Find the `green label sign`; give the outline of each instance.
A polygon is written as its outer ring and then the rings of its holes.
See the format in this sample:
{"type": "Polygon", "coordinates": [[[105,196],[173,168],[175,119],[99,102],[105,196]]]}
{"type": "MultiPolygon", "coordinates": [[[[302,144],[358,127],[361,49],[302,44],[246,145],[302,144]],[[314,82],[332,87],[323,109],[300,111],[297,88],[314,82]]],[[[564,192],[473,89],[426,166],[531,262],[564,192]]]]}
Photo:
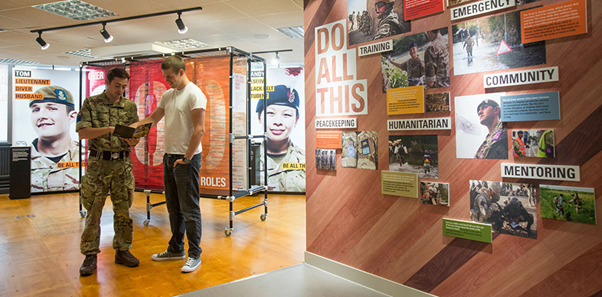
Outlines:
{"type": "Polygon", "coordinates": [[[486,224],[473,222],[456,220],[443,218],[443,235],[484,242],[488,243],[492,243],[492,229],[490,224],[486,224]]]}

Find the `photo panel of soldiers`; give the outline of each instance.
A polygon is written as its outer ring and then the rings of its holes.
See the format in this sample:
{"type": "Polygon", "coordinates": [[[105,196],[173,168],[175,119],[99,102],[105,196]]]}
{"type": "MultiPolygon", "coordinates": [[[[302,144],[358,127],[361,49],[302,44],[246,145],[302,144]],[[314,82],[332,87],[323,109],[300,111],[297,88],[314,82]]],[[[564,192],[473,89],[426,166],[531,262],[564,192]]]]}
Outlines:
{"type": "Polygon", "coordinates": [[[557,150],[554,141],[554,130],[550,129],[546,130],[518,130],[512,130],[512,149],[515,158],[525,157],[534,158],[552,158],[556,157],[555,151],[557,150]]]}
{"type": "Polygon", "coordinates": [[[356,44],[368,42],[409,32],[411,31],[411,21],[404,21],[404,0],[348,0],[348,15],[347,22],[349,46],[356,44]]]}
{"type": "Polygon", "coordinates": [[[545,158],[555,158],[555,151],[554,130],[550,129],[544,130],[539,130],[535,129],[529,130],[524,130],[516,129],[512,131],[512,147],[514,158],[526,157],[545,158]]]}
{"type": "Polygon", "coordinates": [[[450,112],[450,92],[445,92],[441,93],[425,94],[425,112],[450,112]]]}
{"type": "Polygon", "coordinates": [[[489,94],[483,94],[455,97],[456,145],[456,158],[495,159],[508,159],[508,135],[506,124],[501,121],[501,116],[500,97],[506,93],[493,93],[489,94]]]}
{"type": "Polygon", "coordinates": [[[389,170],[410,173],[416,173],[419,178],[429,178],[438,179],[438,140],[437,135],[389,135],[389,170]]]}
{"type": "Polygon", "coordinates": [[[374,131],[355,131],[353,132],[342,132],[342,147],[341,164],[343,168],[356,168],[378,170],[378,132],[374,131]]]}
{"type": "Polygon", "coordinates": [[[336,150],[332,149],[316,149],[316,169],[331,170],[336,170],[336,150]]]}
{"type": "Polygon", "coordinates": [[[447,183],[426,182],[422,181],[420,184],[420,202],[423,204],[427,204],[445,206],[450,207],[449,198],[449,184],[447,183]]]}
{"type": "Polygon", "coordinates": [[[520,27],[520,11],[462,22],[452,26],[454,75],[460,75],[529,66],[546,64],[546,52],[545,41],[525,44],[521,44],[520,27]]]}
{"type": "Polygon", "coordinates": [[[382,54],[381,61],[381,70],[383,81],[383,94],[389,89],[401,88],[404,87],[423,85],[427,88],[450,87],[449,66],[448,27],[446,27],[399,38],[393,39],[393,50],[382,54]]]}
{"type": "Polygon", "coordinates": [[[594,188],[560,186],[554,185],[544,185],[540,185],[541,213],[542,218],[567,221],[596,225],[597,221],[596,217],[595,196],[594,188]]]}
{"type": "Polygon", "coordinates": [[[17,67],[13,69],[13,81],[14,95],[12,102],[12,140],[15,146],[31,146],[31,193],[75,191],[79,190],[79,165],[80,158],[79,137],[75,130],[79,105],[79,72],[73,71],[60,71],[17,67]]]}
{"type": "Polygon", "coordinates": [[[537,199],[536,186],[530,184],[518,183],[508,183],[492,181],[488,181],[470,180],[470,217],[472,221],[476,222],[492,224],[492,231],[498,233],[530,238],[537,239],[537,229],[536,225],[537,209],[537,199]]]}

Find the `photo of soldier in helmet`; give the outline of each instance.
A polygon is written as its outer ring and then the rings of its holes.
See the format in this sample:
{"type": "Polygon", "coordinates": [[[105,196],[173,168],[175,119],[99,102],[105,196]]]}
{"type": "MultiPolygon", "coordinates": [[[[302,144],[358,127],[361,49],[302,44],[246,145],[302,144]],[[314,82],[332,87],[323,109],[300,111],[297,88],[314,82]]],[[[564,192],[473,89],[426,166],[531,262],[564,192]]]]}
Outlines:
{"type": "Polygon", "coordinates": [[[449,207],[449,183],[424,182],[420,182],[420,202],[423,204],[440,205],[449,207]]]}
{"type": "Polygon", "coordinates": [[[348,35],[349,45],[357,44],[381,39],[409,32],[411,31],[411,22],[404,20],[404,4],[402,0],[348,0],[348,14],[349,26],[348,35]]]}

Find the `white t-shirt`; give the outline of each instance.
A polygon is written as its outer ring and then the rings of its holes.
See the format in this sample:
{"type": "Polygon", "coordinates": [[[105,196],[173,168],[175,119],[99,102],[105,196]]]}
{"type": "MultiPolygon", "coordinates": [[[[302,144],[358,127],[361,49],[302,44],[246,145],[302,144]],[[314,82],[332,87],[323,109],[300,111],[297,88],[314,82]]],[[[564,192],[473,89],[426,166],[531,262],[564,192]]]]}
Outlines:
{"type": "MultiPolygon", "coordinates": [[[[207,99],[204,93],[194,83],[190,82],[182,90],[170,89],[163,94],[157,108],[163,108],[165,112],[165,152],[169,154],[185,154],[191,139],[194,128],[191,116],[191,110],[201,108],[206,110],[207,99]]],[[[202,153],[202,146],[200,143],[194,154],[202,153]]]]}

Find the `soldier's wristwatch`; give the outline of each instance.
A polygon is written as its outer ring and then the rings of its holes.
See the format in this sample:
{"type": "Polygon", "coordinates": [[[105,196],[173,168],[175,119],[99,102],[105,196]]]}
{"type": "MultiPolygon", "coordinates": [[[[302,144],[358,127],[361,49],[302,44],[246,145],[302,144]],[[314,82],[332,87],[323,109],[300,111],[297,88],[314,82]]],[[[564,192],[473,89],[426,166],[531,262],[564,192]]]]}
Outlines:
{"type": "Polygon", "coordinates": [[[191,161],[192,160],[186,157],[182,157],[184,158],[182,159],[184,163],[185,164],[189,164],[191,161]]]}

